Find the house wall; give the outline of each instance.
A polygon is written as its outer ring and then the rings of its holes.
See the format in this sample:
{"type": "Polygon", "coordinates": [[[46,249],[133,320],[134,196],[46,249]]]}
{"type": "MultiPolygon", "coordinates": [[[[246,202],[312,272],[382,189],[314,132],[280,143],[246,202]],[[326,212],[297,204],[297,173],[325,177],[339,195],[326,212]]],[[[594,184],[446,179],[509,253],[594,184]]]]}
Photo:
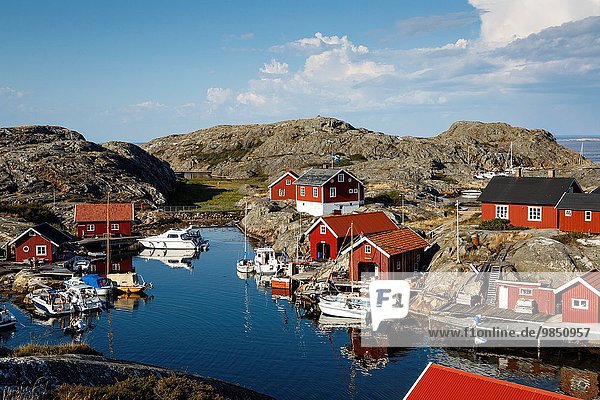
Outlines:
{"type": "MultiPolygon", "coordinates": [[[[79,238],[101,236],[105,235],[106,231],[106,221],[101,222],[95,222],[77,223],[77,235],[79,238]],[[92,224],[95,226],[94,231],[87,231],[87,225],[92,224]]],[[[111,235],[116,236],[131,236],[132,228],[132,221],[111,221],[110,224],[114,223],[119,224],[119,229],[110,231],[111,235]]]]}
{"type": "Polygon", "coordinates": [[[598,296],[582,284],[578,283],[572,287],[564,291],[562,295],[562,322],[583,323],[596,323],[600,322],[598,310],[598,296]],[[589,303],[589,306],[587,310],[572,309],[572,298],[581,299],[587,299],[589,303]]]}
{"type": "Polygon", "coordinates": [[[300,202],[300,201],[307,202],[315,202],[322,203],[321,193],[322,195],[322,188],[319,186],[297,185],[294,185],[296,189],[296,200],[300,202]],[[317,195],[316,198],[313,194],[313,188],[317,188],[317,195]],[[305,194],[303,197],[301,194],[301,189],[303,186],[305,189],[305,194]]]}
{"type": "Polygon", "coordinates": [[[134,271],[132,257],[126,257],[121,259],[111,259],[111,271],[107,270],[106,263],[106,259],[98,260],[93,263],[92,272],[96,273],[100,275],[105,275],[111,273],[123,273],[130,272],[134,271]]]}
{"type": "Polygon", "coordinates": [[[325,234],[320,234],[320,227],[326,225],[322,223],[314,228],[312,232],[309,233],[310,249],[311,258],[314,260],[318,259],[317,248],[318,243],[326,242],[330,247],[330,259],[335,259],[337,255],[338,251],[338,240],[328,228],[325,234]]]}
{"type": "MultiPolygon", "coordinates": [[[[542,229],[551,228],[558,228],[558,211],[552,206],[542,206],[542,221],[528,221],[528,205],[510,204],[509,207],[509,215],[508,215],[511,225],[542,229]]],[[[482,203],[481,209],[482,213],[481,217],[482,221],[490,220],[495,218],[496,203],[482,203]]]]}
{"type": "MultiPolygon", "coordinates": [[[[507,284],[501,282],[497,284],[498,288],[497,293],[499,293],[499,287],[508,287],[508,309],[513,310],[516,308],[517,299],[534,299],[537,305],[538,312],[553,315],[556,313],[556,298],[553,290],[548,288],[543,288],[525,283],[519,284],[518,282],[507,284]],[[525,288],[532,289],[532,294],[530,295],[519,294],[521,288],[525,288]]],[[[499,297],[497,294],[496,299],[496,306],[499,307],[499,297]]]]}
{"type": "Polygon", "coordinates": [[[390,261],[386,255],[382,253],[373,246],[371,244],[371,253],[369,254],[364,252],[367,242],[363,242],[352,251],[352,262],[350,265],[350,276],[351,280],[357,281],[361,279],[359,272],[358,265],[361,262],[373,262],[379,266],[379,273],[381,278],[386,279],[381,275],[387,275],[389,262],[390,261]]]}
{"type": "Polygon", "coordinates": [[[31,236],[26,235],[15,243],[15,261],[20,262],[24,262],[29,259],[35,258],[38,260],[46,260],[50,263],[56,259],[57,254],[57,250],[50,241],[39,235],[31,236]],[[36,256],[36,245],[45,245],[47,254],[46,256],[36,256]],[[30,249],[25,253],[24,248],[27,246],[30,249]]]}
{"type": "Polygon", "coordinates": [[[348,174],[344,172],[340,172],[324,185],[324,203],[331,203],[358,202],[364,199],[364,190],[361,183],[353,178],[348,174]],[[330,188],[336,187],[336,197],[330,197],[330,188]],[[344,182],[338,182],[338,175],[344,175],[344,182]],[[358,189],[358,193],[350,193],[350,189],[358,189]]]}
{"type": "Polygon", "coordinates": [[[592,211],[592,221],[585,221],[585,211],[581,210],[571,210],[572,216],[565,216],[565,210],[559,210],[559,228],[561,231],[576,232],[591,233],[596,234],[600,233],[600,212],[592,211]]]}
{"type": "Polygon", "coordinates": [[[296,179],[292,175],[288,173],[278,182],[274,185],[269,188],[269,198],[272,200],[296,200],[296,187],[292,184],[296,179]],[[285,190],[285,194],[282,196],[279,195],[279,190],[281,189],[285,190]],[[285,184],[287,180],[291,181],[289,185],[285,184]]]}

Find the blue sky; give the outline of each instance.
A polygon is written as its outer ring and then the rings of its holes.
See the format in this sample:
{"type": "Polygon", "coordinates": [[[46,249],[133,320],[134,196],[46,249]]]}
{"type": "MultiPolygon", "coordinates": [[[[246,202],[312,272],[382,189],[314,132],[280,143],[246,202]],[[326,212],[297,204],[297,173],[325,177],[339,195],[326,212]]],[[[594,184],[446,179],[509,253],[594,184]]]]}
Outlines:
{"type": "Polygon", "coordinates": [[[1,2],[0,11],[3,30],[0,40],[0,126],[47,124],[66,126],[95,141],[120,140],[139,142],[170,133],[186,132],[218,124],[259,123],[324,115],[346,120],[354,125],[398,135],[430,136],[442,132],[455,120],[501,121],[530,128],[544,128],[556,134],[600,134],[600,71],[600,0],[496,0],[387,2],[317,1],[288,2],[274,1],[35,1],[1,2]]]}

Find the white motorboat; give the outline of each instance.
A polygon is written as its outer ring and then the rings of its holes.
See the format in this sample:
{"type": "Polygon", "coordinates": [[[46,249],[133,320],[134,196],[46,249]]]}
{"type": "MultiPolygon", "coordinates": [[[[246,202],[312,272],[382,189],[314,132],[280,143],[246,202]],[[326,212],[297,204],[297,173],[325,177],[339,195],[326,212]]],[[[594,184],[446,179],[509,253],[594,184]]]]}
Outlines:
{"type": "Polygon", "coordinates": [[[147,284],[141,275],[137,273],[133,272],[128,272],[126,273],[118,273],[108,274],[107,278],[113,281],[117,290],[126,293],[140,293],[147,289],[152,287],[152,283],[147,284]]]}
{"type": "Polygon", "coordinates": [[[466,189],[468,190],[463,190],[461,193],[461,197],[465,198],[466,199],[478,199],[482,192],[480,191],[482,190],[474,189],[466,189]]]}
{"type": "Polygon", "coordinates": [[[188,228],[179,230],[177,229],[171,229],[159,235],[149,237],[137,240],[146,248],[151,249],[187,250],[195,250],[206,251],[209,247],[209,241],[203,238],[199,228],[190,225],[188,228]]]}
{"type": "Polygon", "coordinates": [[[280,267],[280,262],[276,259],[276,254],[272,247],[263,247],[255,250],[254,264],[254,268],[256,273],[264,275],[272,275],[276,274],[280,267]]]}
{"type": "Polygon", "coordinates": [[[31,292],[28,296],[35,308],[37,312],[47,316],[61,316],[70,314],[76,311],[71,302],[66,290],[57,290],[45,289],[37,293],[31,292]]]}
{"type": "Polygon", "coordinates": [[[81,312],[86,312],[100,310],[102,307],[102,303],[94,287],[86,284],[80,284],[78,285],[72,285],[67,288],[67,293],[70,299],[71,304],[74,306],[76,311],[81,312]]]}
{"type": "MultiPolygon", "coordinates": [[[[245,223],[244,226],[244,256],[242,259],[238,260],[236,265],[236,269],[239,273],[243,273],[247,274],[255,272],[254,261],[248,258],[247,247],[248,242],[247,239],[247,228],[245,223]]],[[[245,211],[245,216],[247,216],[247,212],[248,208],[246,202],[245,211]]],[[[244,219],[247,220],[247,218],[244,219]]]]}
{"type": "Polygon", "coordinates": [[[150,249],[146,248],[137,256],[149,260],[156,260],[161,262],[172,268],[181,268],[190,270],[194,269],[193,260],[199,258],[199,252],[195,249],[174,250],[172,249],[150,249]]]}
{"type": "Polygon", "coordinates": [[[111,294],[115,288],[114,283],[109,279],[103,276],[96,274],[87,274],[82,276],[81,280],[83,284],[86,284],[94,288],[99,296],[105,296],[111,294]]]}
{"type": "Polygon", "coordinates": [[[320,295],[318,304],[320,309],[323,314],[335,317],[360,319],[365,320],[369,309],[369,299],[356,294],[348,293],[339,293],[332,295],[320,295]]]}
{"type": "Polygon", "coordinates": [[[7,329],[14,328],[16,325],[17,321],[15,316],[4,306],[0,311],[0,329],[7,329]]]}

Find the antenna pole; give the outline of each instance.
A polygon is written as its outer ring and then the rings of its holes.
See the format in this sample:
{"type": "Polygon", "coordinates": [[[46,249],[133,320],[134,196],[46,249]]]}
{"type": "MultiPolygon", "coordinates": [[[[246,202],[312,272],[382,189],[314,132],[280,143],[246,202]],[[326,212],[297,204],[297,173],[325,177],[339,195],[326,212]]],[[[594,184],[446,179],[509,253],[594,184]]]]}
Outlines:
{"type": "Polygon", "coordinates": [[[459,202],[457,199],[456,204],[456,262],[460,264],[459,249],[459,202]]]}
{"type": "Polygon", "coordinates": [[[110,260],[110,218],[109,214],[110,206],[110,192],[109,190],[107,194],[106,213],[106,273],[110,273],[110,265],[111,267],[110,260]]]}

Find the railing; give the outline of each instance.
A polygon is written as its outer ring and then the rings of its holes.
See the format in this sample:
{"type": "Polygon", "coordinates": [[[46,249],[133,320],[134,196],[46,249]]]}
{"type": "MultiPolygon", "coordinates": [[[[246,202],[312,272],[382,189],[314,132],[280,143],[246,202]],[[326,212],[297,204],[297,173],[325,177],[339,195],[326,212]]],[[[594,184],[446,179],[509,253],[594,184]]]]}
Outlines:
{"type": "Polygon", "coordinates": [[[171,205],[167,206],[158,206],[157,209],[161,211],[169,213],[184,212],[190,212],[197,211],[201,208],[200,207],[195,205],[193,206],[180,206],[171,205]]]}

